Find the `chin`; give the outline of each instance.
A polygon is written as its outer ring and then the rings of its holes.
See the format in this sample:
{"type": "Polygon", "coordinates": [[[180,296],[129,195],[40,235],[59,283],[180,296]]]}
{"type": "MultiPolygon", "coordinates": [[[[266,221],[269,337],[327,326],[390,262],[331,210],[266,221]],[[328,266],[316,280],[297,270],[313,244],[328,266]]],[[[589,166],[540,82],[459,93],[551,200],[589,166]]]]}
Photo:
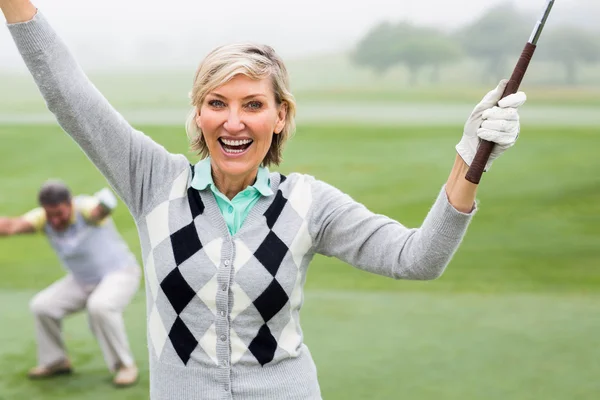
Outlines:
{"type": "Polygon", "coordinates": [[[254,163],[248,162],[238,161],[233,162],[226,162],[222,164],[221,172],[225,173],[223,174],[234,176],[245,175],[253,171],[256,167],[254,163]]]}
{"type": "Polygon", "coordinates": [[[252,171],[256,168],[257,164],[260,165],[259,161],[251,159],[250,157],[241,157],[234,159],[230,159],[219,157],[216,163],[217,167],[223,174],[230,175],[244,175],[252,171]]]}

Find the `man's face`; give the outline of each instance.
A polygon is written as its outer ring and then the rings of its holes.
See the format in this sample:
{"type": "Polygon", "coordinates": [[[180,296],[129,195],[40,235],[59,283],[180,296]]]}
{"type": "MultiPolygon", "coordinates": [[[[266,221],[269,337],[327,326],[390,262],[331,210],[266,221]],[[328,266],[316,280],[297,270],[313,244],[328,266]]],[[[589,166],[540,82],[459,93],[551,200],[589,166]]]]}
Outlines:
{"type": "Polygon", "coordinates": [[[71,219],[72,213],[72,206],[70,202],[66,202],[64,203],[60,203],[56,205],[43,205],[46,215],[47,220],[50,225],[54,230],[58,231],[62,231],[66,230],[69,225],[71,219]]]}

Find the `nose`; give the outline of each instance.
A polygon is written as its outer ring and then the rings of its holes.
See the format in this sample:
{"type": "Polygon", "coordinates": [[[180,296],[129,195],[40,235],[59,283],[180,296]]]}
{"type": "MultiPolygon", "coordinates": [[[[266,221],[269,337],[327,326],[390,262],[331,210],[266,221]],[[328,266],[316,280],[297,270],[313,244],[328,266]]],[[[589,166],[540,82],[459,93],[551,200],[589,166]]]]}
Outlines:
{"type": "Polygon", "coordinates": [[[232,133],[236,133],[241,131],[245,129],[245,125],[242,121],[241,114],[238,109],[231,108],[229,112],[227,120],[225,122],[224,127],[228,132],[232,133]]]}

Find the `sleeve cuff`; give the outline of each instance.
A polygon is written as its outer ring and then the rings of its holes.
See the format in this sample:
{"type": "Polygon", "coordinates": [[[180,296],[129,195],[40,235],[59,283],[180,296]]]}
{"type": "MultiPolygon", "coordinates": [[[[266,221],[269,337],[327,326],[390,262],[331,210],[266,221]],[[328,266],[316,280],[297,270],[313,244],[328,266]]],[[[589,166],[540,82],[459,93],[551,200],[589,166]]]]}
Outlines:
{"type": "Polygon", "coordinates": [[[57,36],[55,31],[52,28],[39,9],[31,20],[17,23],[7,24],[9,30],[16,44],[18,49],[21,54],[30,54],[42,51],[55,41],[57,36]]]}
{"type": "Polygon", "coordinates": [[[478,209],[476,201],[473,208],[469,213],[458,211],[455,207],[450,204],[446,191],[446,185],[443,185],[438,197],[430,211],[423,225],[424,229],[430,229],[439,234],[449,237],[462,237],[464,234],[470,222],[478,209]]]}

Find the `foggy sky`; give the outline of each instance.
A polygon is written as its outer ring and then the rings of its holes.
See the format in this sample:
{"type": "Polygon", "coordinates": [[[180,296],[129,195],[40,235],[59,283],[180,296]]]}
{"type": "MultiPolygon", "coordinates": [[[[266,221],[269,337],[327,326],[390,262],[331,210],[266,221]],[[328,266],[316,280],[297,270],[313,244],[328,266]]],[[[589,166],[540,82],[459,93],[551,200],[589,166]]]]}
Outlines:
{"type": "MultiPolygon", "coordinates": [[[[504,1],[500,0],[307,0],[300,1],[270,0],[239,1],[173,0],[160,2],[153,0],[39,0],[34,1],[85,67],[107,68],[124,67],[146,63],[160,67],[195,66],[201,57],[214,46],[235,41],[252,41],[270,44],[283,56],[288,58],[347,49],[375,23],[384,20],[404,20],[451,29],[474,19],[486,9],[504,1]]],[[[6,27],[0,30],[0,70],[20,70],[24,68],[6,27]]],[[[516,4],[522,9],[539,14],[546,0],[519,0],[516,4]]],[[[557,0],[553,13],[559,13],[576,0],[557,0]]]]}

